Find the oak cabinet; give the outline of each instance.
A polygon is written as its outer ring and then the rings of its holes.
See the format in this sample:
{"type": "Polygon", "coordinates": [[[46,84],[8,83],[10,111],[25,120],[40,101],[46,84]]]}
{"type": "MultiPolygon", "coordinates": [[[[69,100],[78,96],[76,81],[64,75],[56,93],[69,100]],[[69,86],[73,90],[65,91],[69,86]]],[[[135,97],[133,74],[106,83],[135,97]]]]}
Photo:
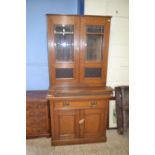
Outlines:
{"type": "Polygon", "coordinates": [[[107,115],[108,109],[108,103],[109,101],[102,98],[96,100],[94,99],[90,99],[83,98],[83,100],[79,99],[69,99],[61,101],[59,101],[59,98],[55,98],[55,102],[51,101],[50,103],[51,111],[53,113],[51,121],[52,125],[53,125],[51,129],[52,133],[52,144],[54,145],[71,144],[82,143],[101,142],[106,140],[107,115]]]}
{"type": "Polygon", "coordinates": [[[48,92],[48,97],[50,104],[51,123],[52,143],[54,145],[82,143],[93,142],[106,141],[106,131],[109,100],[112,94],[112,88],[106,86],[109,40],[110,24],[111,16],[90,16],[68,15],[47,15],[48,37],[48,53],[50,86],[48,92]]]}

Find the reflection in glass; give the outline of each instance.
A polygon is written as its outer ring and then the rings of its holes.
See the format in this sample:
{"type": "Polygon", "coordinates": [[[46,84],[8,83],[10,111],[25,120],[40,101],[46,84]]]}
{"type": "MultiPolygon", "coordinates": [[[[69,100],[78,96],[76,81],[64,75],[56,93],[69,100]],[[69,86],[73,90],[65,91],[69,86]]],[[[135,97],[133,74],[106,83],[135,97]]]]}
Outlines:
{"type": "Polygon", "coordinates": [[[56,61],[73,61],[74,57],[74,26],[72,25],[55,25],[54,31],[55,37],[55,49],[56,57],[56,61]]]}
{"type": "Polygon", "coordinates": [[[102,48],[103,36],[101,35],[96,35],[88,34],[87,37],[87,45],[86,56],[86,60],[90,61],[88,60],[100,61],[102,57],[102,48]]]}
{"type": "Polygon", "coordinates": [[[57,33],[73,33],[74,29],[74,26],[72,25],[55,25],[55,29],[54,32],[57,33]]]}
{"type": "Polygon", "coordinates": [[[102,48],[103,40],[104,30],[104,26],[102,25],[87,25],[86,28],[87,42],[87,46],[85,58],[88,61],[100,61],[102,58],[102,48]]]}

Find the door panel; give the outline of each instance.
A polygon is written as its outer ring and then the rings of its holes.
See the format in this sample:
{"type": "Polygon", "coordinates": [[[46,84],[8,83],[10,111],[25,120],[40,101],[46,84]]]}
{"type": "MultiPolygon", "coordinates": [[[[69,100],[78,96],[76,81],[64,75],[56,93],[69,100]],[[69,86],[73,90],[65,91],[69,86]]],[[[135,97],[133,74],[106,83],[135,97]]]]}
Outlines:
{"type": "Polygon", "coordinates": [[[73,68],[56,68],[56,79],[60,79],[65,78],[63,79],[68,78],[73,78],[73,68]]]}
{"type": "Polygon", "coordinates": [[[56,111],[55,112],[55,131],[56,135],[55,136],[57,140],[60,139],[70,139],[77,138],[79,135],[78,121],[79,119],[79,111],[75,110],[63,110],[59,111],[60,110],[56,111]]]}
{"type": "Polygon", "coordinates": [[[96,77],[100,78],[102,73],[102,68],[85,68],[85,77],[87,78],[96,77]]]}
{"type": "Polygon", "coordinates": [[[106,83],[107,63],[108,54],[109,34],[110,20],[109,18],[97,17],[99,18],[94,17],[90,17],[88,16],[86,17],[81,17],[80,34],[80,82],[83,83],[96,83],[105,85],[106,83]]]}
{"type": "Polygon", "coordinates": [[[73,83],[77,83],[79,80],[79,30],[79,17],[77,16],[69,16],[61,15],[63,16],[56,15],[54,16],[49,16],[48,19],[48,37],[49,57],[49,68],[50,76],[52,83],[52,84],[73,83]],[[60,72],[59,68],[63,69],[60,72]],[[64,73],[67,75],[63,76],[63,74],[64,73]],[[70,71],[72,72],[67,72],[70,71]]]}
{"type": "Polygon", "coordinates": [[[105,118],[106,120],[104,109],[85,109],[87,110],[83,110],[81,115],[84,120],[83,127],[79,128],[81,129],[80,131],[81,137],[85,138],[98,137],[104,136],[105,132],[105,118]]]}

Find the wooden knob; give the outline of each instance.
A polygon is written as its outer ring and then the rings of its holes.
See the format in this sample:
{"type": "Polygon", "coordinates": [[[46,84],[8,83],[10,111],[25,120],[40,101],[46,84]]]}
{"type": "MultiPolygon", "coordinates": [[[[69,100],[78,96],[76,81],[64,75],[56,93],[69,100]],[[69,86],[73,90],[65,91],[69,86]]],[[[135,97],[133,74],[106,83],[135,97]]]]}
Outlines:
{"type": "Polygon", "coordinates": [[[85,120],[86,119],[81,119],[80,121],[79,119],[79,124],[83,124],[85,120]]]}

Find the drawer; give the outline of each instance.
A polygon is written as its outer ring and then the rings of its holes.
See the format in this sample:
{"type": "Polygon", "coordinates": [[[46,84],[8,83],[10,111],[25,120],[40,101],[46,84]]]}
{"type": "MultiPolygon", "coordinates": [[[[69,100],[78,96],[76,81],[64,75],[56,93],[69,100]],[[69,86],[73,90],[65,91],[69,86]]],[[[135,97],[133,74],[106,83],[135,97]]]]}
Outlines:
{"type": "Polygon", "coordinates": [[[81,101],[59,101],[54,103],[55,110],[56,109],[67,109],[65,108],[73,109],[88,108],[104,108],[105,106],[106,103],[107,105],[107,101],[105,100],[89,100],[83,101],[83,100],[81,101]]]}

